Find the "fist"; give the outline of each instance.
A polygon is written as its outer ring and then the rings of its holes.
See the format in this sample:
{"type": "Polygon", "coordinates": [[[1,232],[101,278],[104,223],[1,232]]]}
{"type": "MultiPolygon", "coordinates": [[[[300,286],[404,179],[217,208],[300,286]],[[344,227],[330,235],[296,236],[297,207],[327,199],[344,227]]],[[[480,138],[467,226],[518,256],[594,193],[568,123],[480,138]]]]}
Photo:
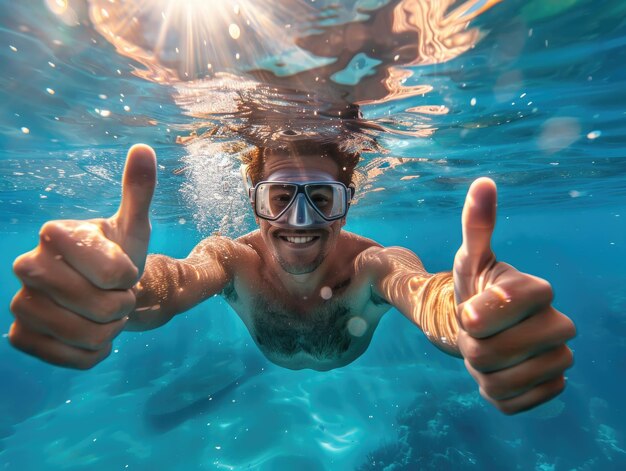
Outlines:
{"type": "Polygon", "coordinates": [[[108,219],[50,221],[42,226],[38,247],[18,257],[13,264],[14,272],[23,285],[11,302],[10,309],[15,318],[9,332],[9,340],[14,347],[52,364],[79,369],[91,368],[109,355],[113,339],[123,330],[127,320],[135,305],[135,296],[132,289],[143,271],[150,234],[149,207],[156,181],[156,159],[153,149],[144,145],[136,145],[130,149],[124,170],[122,199],[118,212],[108,219]]]}
{"type": "Polygon", "coordinates": [[[565,387],[564,371],[573,365],[573,354],[565,343],[576,335],[576,330],[572,321],[551,306],[553,294],[550,284],[545,280],[520,272],[506,263],[497,262],[490,244],[496,217],[496,184],[488,178],[480,178],[473,183],[467,195],[462,217],[463,243],[455,258],[453,274],[457,307],[456,312],[459,329],[457,343],[468,371],[478,384],[480,394],[503,413],[513,414],[530,409],[558,395],[565,387]]]}

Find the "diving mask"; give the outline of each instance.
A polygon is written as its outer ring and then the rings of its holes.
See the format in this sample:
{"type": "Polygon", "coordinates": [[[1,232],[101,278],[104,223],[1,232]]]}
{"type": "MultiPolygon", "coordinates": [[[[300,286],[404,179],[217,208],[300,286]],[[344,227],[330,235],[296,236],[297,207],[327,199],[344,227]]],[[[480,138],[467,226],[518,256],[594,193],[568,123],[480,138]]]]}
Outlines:
{"type": "Polygon", "coordinates": [[[354,188],[348,188],[342,183],[335,181],[316,181],[299,183],[282,181],[264,181],[249,189],[249,195],[256,215],[260,218],[265,219],[278,226],[302,228],[311,228],[331,225],[333,221],[345,217],[354,188]]]}

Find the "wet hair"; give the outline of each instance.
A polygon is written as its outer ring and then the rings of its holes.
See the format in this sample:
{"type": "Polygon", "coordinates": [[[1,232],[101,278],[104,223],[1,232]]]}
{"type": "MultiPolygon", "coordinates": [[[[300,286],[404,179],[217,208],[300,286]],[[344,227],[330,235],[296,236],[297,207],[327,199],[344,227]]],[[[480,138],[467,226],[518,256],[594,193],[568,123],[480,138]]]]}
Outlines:
{"type": "Polygon", "coordinates": [[[280,132],[276,140],[263,146],[256,146],[242,155],[242,162],[247,165],[247,172],[254,186],[264,179],[264,162],[271,156],[276,156],[287,159],[299,156],[311,156],[309,158],[330,158],[336,163],[339,169],[338,181],[347,186],[354,184],[353,179],[355,168],[360,160],[360,154],[342,149],[340,143],[333,141],[326,141],[315,137],[303,136],[293,130],[286,130],[280,132]]]}

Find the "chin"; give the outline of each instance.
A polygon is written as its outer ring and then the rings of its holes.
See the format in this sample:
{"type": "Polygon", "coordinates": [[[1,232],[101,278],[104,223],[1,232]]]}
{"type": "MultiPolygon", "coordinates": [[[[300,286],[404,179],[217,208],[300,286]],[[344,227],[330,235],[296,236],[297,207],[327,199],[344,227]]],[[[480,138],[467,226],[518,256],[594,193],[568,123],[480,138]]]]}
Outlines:
{"type": "Polygon", "coordinates": [[[324,259],[324,255],[321,255],[311,263],[294,262],[290,262],[286,260],[278,254],[276,254],[276,258],[282,269],[288,273],[295,275],[299,275],[306,274],[310,273],[314,271],[320,266],[324,259]]]}

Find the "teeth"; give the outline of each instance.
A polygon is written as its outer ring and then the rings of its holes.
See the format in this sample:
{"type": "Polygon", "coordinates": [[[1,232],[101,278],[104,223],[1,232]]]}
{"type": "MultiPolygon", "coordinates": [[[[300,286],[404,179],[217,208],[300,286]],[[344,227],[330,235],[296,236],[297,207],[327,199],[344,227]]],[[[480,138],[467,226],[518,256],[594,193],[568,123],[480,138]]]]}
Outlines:
{"type": "Polygon", "coordinates": [[[310,242],[315,238],[313,237],[285,237],[285,238],[288,242],[298,244],[302,244],[310,242]]]}

